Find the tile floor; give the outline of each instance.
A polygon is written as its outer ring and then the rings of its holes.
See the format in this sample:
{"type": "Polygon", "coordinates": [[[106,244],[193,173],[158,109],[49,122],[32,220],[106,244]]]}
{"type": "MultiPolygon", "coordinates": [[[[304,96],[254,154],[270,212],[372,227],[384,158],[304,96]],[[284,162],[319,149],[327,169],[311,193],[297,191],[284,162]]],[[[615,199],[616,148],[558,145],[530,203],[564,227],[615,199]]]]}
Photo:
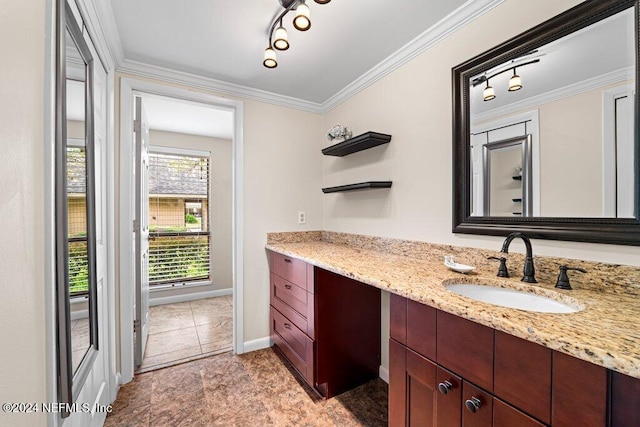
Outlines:
{"type": "Polygon", "coordinates": [[[105,427],[167,426],[323,426],[387,426],[387,384],[378,379],[331,399],[323,400],[314,395],[285,362],[271,348],[237,356],[229,352],[150,372],[136,375],[135,380],[121,388],[111,414],[107,417],[105,427]]]}
{"type": "Polygon", "coordinates": [[[232,342],[232,295],[219,297],[150,307],[149,334],[143,361],[140,371],[164,367],[174,363],[205,355],[231,350],[232,342]]]}

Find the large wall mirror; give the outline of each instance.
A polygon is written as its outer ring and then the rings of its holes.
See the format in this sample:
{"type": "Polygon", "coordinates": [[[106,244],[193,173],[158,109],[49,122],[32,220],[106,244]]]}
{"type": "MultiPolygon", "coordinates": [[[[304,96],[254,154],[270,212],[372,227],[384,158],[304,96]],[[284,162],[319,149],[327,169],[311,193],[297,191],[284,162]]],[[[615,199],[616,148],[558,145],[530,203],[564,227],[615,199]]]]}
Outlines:
{"type": "Polygon", "coordinates": [[[638,99],[638,3],[632,0],[590,0],[458,66],[453,69],[454,123],[453,156],[454,164],[453,231],[460,233],[504,235],[514,231],[521,231],[538,238],[640,245],[638,99]]]}
{"type": "Polygon", "coordinates": [[[58,391],[60,402],[69,403],[74,402],[88,375],[98,350],[98,340],[96,288],[95,185],[92,78],[93,74],[93,58],[85,41],[80,27],[66,1],[58,1],[58,13],[56,107],[56,290],[57,297],[58,391]],[[81,310],[71,310],[72,303],[86,308],[81,310]]]}

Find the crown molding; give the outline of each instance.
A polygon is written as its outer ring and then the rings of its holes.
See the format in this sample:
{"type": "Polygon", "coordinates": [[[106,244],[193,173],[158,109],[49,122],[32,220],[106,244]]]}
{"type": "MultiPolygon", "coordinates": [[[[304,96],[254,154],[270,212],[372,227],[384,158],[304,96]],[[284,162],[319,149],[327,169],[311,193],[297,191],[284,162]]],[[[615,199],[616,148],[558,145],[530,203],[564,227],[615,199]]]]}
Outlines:
{"type": "Polygon", "coordinates": [[[207,91],[211,91],[221,94],[243,98],[319,114],[324,112],[321,104],[278,94],[262,90],[202,76],[126,59],[118,66],[118,71],[135,76],[157,79],[170,83],[188,86],[194,88],[207,91]]]}
{"type": "Polygon", "coordinates": [[[325,113],[336,107],[382,78],[427,50],[443,39],[447,37],[466,25],[480,17],[504,2],[504,0],[469,0],[405,45],[331,97],[321,105],[325,113]]]}
{"type": "Polygon", "coordinates": [[[93,0],[77,0],[77,4],[94,45],[106,70],[114,70],[122,57],[122,51],[121,44],[113,16],[110,7],[105,6],[104,2],[93,0]]]}
{"type": "Polygon", "coordinates": [[[576,95],[601,87],[612,84],[621,83],[633,79],[634,75],[634,67],[627,67],[592,78],[588,79],[563,87],[556,89],[493,109],[486,112],[472,115],[474,122],[478,123],[497,118],[502,117],[515,111],[520,111],[539,107],[538,106],[576,95]]]}

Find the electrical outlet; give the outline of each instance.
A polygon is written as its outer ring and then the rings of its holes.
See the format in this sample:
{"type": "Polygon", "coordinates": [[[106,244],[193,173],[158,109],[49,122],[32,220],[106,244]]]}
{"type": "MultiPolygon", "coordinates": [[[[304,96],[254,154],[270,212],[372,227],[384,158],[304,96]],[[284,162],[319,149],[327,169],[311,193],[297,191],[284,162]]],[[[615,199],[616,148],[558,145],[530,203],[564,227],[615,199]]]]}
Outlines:
{"type": "Polygon", "coordinates": [[[306,224],[306,212],[304,211],[298,211],[298,224],[306,224]]]}

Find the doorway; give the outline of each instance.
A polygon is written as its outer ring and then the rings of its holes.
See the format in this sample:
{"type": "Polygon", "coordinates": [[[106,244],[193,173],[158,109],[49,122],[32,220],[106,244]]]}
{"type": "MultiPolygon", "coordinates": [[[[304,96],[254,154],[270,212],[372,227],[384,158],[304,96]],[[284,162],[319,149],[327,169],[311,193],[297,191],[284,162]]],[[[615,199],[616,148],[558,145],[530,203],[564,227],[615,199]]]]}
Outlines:
{"type": "MultiPolygon", "coordinates": [[[[242,104],[208,95],[130,79],[121,80],[121,198],[131,202],[122,204],[121,215],[123,224],[130,217],[137,234],[121,228],[121,245],[122,275],[133,279],[140,272],[132,283],[142,283],[136,288],[124,285],[121,289],[121,331],[122,383],[130,381],[136,368],[149,370],[223,351],[242,352],[241,324],[242,278],[241,246],[242,216],[241,194],[242,148],[242,104]],[[227,118],[226,135],[206,135],[191,119],[209,111],[227,118]],[[227,190],[227,230],[219,224],[223,216],[217,199],[227,190]],[[146,152],[141,152],[134,136],[145,134],[145,125],[148,133],[146,152]],[[142,127],[132,120],[134,108],[138,110],[134,118],[144,117],[141,111],[146,109],[147,121],[142,127]],[[219,149],[224,145],[229,158],[225,169],[220,165],[224,157],[219,149]],[[229,243],[226,251],[219,247],[226,232],[229,243]],[[133,179],[123,175],[137,166],[138,170],[133,179]],[[149,159],[145,168],[141,169],[138,159],[149,159]],[[124,154],[138,151],[133,159],[126,159],[124,154]],[[147,240],[129,246],[138,236],[147,240]],[[141,100],[142,109],[136,108],[136,98],[141,100]],[[147,175],[146,184],[137,178],[147,175]],[[127,303],[126,296],[134,297],[127,303]]],[[[208,122],[217,121],[209,117],[208,122]]]]}

